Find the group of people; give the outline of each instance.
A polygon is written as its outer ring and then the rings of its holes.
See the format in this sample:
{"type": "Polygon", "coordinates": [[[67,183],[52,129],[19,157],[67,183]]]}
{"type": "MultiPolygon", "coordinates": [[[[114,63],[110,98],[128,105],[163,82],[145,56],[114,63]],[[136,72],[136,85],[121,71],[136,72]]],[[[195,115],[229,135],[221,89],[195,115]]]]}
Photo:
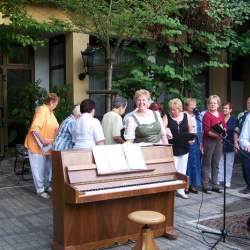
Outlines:
{"type": "MultiPolygon", "coordinates": [[[[37,194],[44,198],[49,198],[51,190],[51,150],[88,149],[95,145],[108,144],[135,143],[153,143],[172,144],[175,164],[177,171],[190,177],[189,190],[179,189],[176,194],[187,200],[189,192],[198,193],[198,188],[202,185],[202,192],[209,194],[213,191],[220,193],[220,185],[224,180],[223,168],[224,164],[222,136],[213,127],[218,124],[226,135],[227,144],[224,143],[224,152],[226,152],[227,170],[225,185],[230,188],[234,157],[235,145],[239,150],[238,141],[245,153],[250,154],[250,116],[247,116],[247,112],[240,116],[239,122],[231,115],[232,105],[228,102],[222,105],[223,112],[219,112],[220,98],[214,94],[207,99],[207,111],[202,113],[196,111],[196,100],[192,98],[187,98],[184,103],[178,98],[171,99],[168,104],[168,113],[164,112],[161,104],[152,102],[149,91],[142,89],[135,92],[135,110],[127,114],[122,118],[127,106],[127,99],[117,95],[112,102],[112,110],[103,115],[102,123],[95,116],[95,102],[87,98],[74,108],[72,114],[63,121],[60,127],[53,112],[61,99],[54,93],[50,93],[44,103],[37,108],[30,128],[25,140],[25,146],[28,150],[33,179],[37,194]],[[238,127],[238,134],[234,133],[238,127]]],[[[247,185],[245,193],[250,192],[250,174],[247,170],[247,162],[243,156],[243,172],[247,185]]],[[[250,109],[250,97],[249,99],[249,111],[250,109]]]]}

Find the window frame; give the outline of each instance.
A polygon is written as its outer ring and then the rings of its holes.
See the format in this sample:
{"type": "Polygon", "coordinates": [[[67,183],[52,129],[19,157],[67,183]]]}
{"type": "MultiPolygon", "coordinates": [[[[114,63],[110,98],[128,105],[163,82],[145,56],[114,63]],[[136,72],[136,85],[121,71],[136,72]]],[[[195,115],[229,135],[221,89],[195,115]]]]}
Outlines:
{"type": "Polygon", "coordinates": [[[53,85],[52,80],[52,72],[53,70],[64,69],[63,81],[64,81],[62,85],[65,85],[66,83],[66,51],[65,36],[64,34],[60,34],[60,35],[53,37],[52,36],[49,40],[49,87],[50,89],[58,85],[53,85]],[[53,46],[60,45],[58,44],[63,44],[63,62],[64,63],[53,66],[52,65],[52,52],[53,46]]]}

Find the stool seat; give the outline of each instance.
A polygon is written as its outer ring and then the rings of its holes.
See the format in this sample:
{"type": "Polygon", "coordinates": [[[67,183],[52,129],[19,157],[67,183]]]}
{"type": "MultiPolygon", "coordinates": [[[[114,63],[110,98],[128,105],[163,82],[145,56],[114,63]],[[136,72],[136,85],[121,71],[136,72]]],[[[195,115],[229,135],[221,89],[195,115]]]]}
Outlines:
{"type": "Polygon", "coordinates": [[[135,211],[129,214],[128,216],[129,220],[130,220],[136,223],[144,225],[150,225],[163,223],[165,220],[165,216],[162,214],[158,212],[153,211],[149,211],[145,210],[146,211],[135,211]]]}
{"type": "Polygon", "coordinates": [[[153,211],[149,211],[145,210],[147,211],[135,211],[131,213],[128,215],[128,219],[136,223],[143,225],[141,229],[139,238],[136,244],[133,248],[133,250],[159,250],[158,246],[156,244],[154,241],[153,237],[153,232],[149,226],[150,225],[159,224],[164,222],[166,217],[162,214],[158,212],[153,211]]]}

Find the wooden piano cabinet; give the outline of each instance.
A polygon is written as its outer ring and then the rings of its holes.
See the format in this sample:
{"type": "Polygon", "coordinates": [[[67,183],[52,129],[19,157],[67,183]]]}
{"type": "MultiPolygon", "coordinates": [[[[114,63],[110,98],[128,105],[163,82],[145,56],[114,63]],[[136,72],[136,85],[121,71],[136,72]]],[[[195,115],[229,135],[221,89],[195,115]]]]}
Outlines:
{"type": "Polygon", "coordinates": [[[127,218],[128,214],[134,211],[141,210],[151,210],[159,212],[165,215],[166,221],[164,224],[153,226],[154,234],[156,236],[165,235],[172,238],[176,238],[176,235],[172,235],[171,232],[174,232],[173,225],[173,206],[167,206],[168,202],[174,203],[174,191],[168,192],[142,196],[138,196],[91,203],[87,203],[74,205],[70,204],[64,204],[64,217],[54,215],[54,249],[76,249],[87,250],[110,246],[116,242],[122,243],[131,240],[135,240],[139,238],[140,226],[130,222],[127,218]]]}
{"type": "MultiPolygon", "coordinates": [[[[129,174],[108,177],[101,177],[96,174],[96,169],[91,166],[93,159],[91,152],[75,151],[54,151],[52,154],[52,169],[53,173],[52,177],[53,199],[53,250],[92,250],[98,248],[112,246],[115,242],[124,243],[130,240],[137,240],[140,232],[140,225],[130,222],[127,217],[129,213],[138,210],[151,210],[159,212],[165,215],[166,221],[162,224],[151,226],[154,232],[154,236],[165,236],[171,239],[176,239],[177,235],[174,229],[174,211],[175,189],[187,186],[187,177],[177,173],[172,173],[175,169],[173,164],[172,147],[162,147],[151,149],[157,154],[160,164],[155,160],[154,154],[150,157],[148,154],[150,148],[145,149],[148,155],[144,156],[147,165],[154,164],[155,171],[151,175],[160,175],[170,173],[171,178],[174,176],[179,179],[183,180],[183,184],[174,185],[162,188],[155,188],[132,192],[125,192],[121,195],[122,192],[114,193],[112,198],[110,195],[99,195],[100,199],[96,195],[95,199],[88,199],[84,200],[84,194],[77,189],[84,184],[84,176],[86,176],[86,182],[91,182],[95,179],[97,187],[109,178],[114,178],[114,182],[123,178],[128,179],[129,174]],[[74,168],[83,169],[84,173],[80,174],[83,178],[80,182],[74,183],[70,180],[67,167],[71,164],[74,168]],[[165,160],[167,164],[163,166],[164,160],[161,154],[166,155],[165,160]],[[162,173],[163,169],[167,173],[162,173]],[[79,167],[79,164],[85,165],[79,167]],[[108,197],[107,200],[102,197],[108,197]]],[[[138,174],[131,175],[138,180],[138,174]]],[[[141,173],[141,176],[145,177],[145,173],[141,173]]]]}

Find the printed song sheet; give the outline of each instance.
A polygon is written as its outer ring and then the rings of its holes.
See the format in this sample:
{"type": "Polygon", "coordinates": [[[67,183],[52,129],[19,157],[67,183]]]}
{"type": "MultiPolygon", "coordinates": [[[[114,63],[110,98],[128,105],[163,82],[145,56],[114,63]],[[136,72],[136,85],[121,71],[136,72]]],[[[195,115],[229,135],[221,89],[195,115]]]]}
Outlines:
{"type": "Polygon", "coordinates": [[[113,172],[127,170],[128,166],[127,165],[126,159],[123,151],[121,147],[122,145],[118,144],[120,145],[106,145],[102,146],[105,152],[106,157],[108,160],[110,171],[113,172]]]}
{"type": "Polygon", "coordinates": [[[123,149],[127,162],[129,169],[141,169],[139,170],[147,169],[142,153],[141,148],[139,145],[133,144],[122,144],[123,149]]]}
{"type": "Polygon", "coordinates": [[[109,173],[111,170],[109,164],[108,157],[107,159],[106,154],[104,149],[103,147],[105,146],[99,145],[101,146],[96,146],[92,147],[92,150],[94,157],[97,168],[98,173],[101,174],[109,173]]]}
{"type": "Polygon", "coordinates": [[[40,141],[35,132],[33,132],[33,136],[34,136],[38,145],[43,153],[47,153],[50,149],[51,151],[52,145],[52,144],[47,145],[43,145],[40,141]]]}
{"type": "Polygon", "coordinates": [[[114,145],[101,145],[92,147],[92,150],[97,168],[98,174],[106,174],[119,172],[123,172],[135,170],[140,170],[147,169],[142,153],[141,149],[139,145],[131,144],[118,144],[114,145]]]}

